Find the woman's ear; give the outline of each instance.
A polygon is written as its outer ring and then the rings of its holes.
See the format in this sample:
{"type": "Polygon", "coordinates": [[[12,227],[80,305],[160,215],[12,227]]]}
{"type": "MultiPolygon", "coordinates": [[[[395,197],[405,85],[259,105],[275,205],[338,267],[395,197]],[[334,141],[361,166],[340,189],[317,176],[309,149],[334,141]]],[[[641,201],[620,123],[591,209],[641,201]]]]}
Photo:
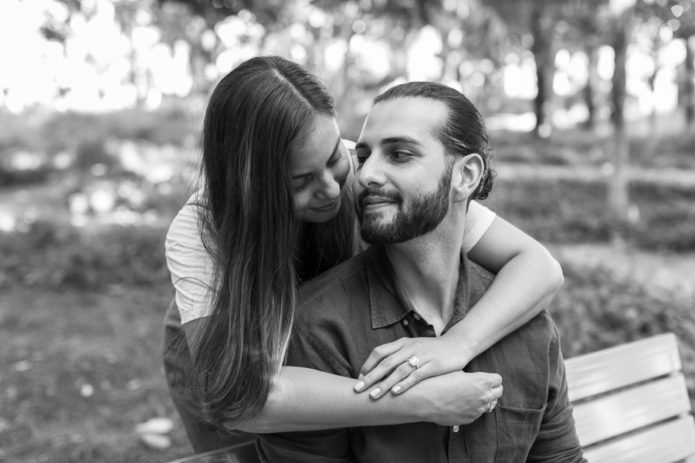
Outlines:
{"type": "Polygon", "coordinates": [[[481,156],[477,153],[472,153],[455,160],[452,173],[452,191],[454,201],[467,201],[479,185],[484,171],[484,162],[481,156]]]}

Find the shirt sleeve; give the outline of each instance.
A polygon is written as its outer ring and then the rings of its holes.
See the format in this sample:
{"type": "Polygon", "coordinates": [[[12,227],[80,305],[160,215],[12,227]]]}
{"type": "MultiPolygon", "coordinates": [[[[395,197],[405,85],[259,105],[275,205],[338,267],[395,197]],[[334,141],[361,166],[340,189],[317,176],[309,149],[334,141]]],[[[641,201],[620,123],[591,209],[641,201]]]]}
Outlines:
{"type": "Polygon", "coordinates": [[[572,406],[569,400],[564,360],[560,349],[559,333],[554,326],[554,335],[549,346],[549,365],[550,373],[547,405],[542,420],[540,429],[526,462],[571,463],[585,463],[583,451],[578,438],[572,413],[572,406]]]}
{"type": "Polygon", "coordinates": [[[496,214],[488,208],[475,201],[471,201],[467,211],[464,231],[463,250],[467,253],[474,247],[489,228],[496,216],[496,214]]]}
{"type": "MultiPolygon", "coordinates": [[[[317,431],[279,433],[258,435],[257,449],[262,462],[303,463],[345,463],[354,461],[351,455],[348,428],[317,431]]],[[[287,356],[286,365],[306,367],[345,376],[349,376],[347,361],[332,354],[335,349],[325,345],[307,328],[298,320],[294,329],[287,356]]]]}
{"type": "Polygon", "coordinates": [[[210,314],[212,306],[211,301],[211,288],[213,283],[214,267],[212,259],[203,244],[198,223],[198,206],[194,202],[194,197],[191,197],[184,207],[180,210],[170,225],[165,242],[165,253],[167,264],[175,291],[176,304],[180,313],[182,325],[210,314]]]}

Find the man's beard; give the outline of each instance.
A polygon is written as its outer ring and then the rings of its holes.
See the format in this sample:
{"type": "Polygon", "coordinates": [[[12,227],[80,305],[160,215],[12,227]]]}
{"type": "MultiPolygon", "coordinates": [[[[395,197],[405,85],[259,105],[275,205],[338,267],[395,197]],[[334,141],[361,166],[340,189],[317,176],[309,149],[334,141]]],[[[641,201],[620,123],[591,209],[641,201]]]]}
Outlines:
{"type": "Polygon", "coordinates": [[[360,235],[364,241],[371,244],[386,245],[401,243],[433,231],[442,221],[448,212],[449,204],[449,194],[452,172],[448,167],[440,179],[437,190],[430,194],[421,194],[414,196],[408,205],[408,210],[403,210],[403,197],[397,192],[382,192],[366,189],[359,194],[358,201],[358,216],[360,223],[360,235]],[[389,223],[379,223],[380,213],[369,214],[365,217],[363,210],[363,199],[371,193],[388,198],[399,208],[389,223]]]}

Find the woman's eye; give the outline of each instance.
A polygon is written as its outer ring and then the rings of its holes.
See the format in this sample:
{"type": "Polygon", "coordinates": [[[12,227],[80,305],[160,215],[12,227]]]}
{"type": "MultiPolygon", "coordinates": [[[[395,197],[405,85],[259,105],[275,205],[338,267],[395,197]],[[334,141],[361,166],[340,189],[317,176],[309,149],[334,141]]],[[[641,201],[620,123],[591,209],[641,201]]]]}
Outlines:
{"type": "Polygon", "coordinates": [[[330,167],[336,164],[342,157],[342,153],[340,150],[337,154],[330,158],[327,164],[330,167]]]}
{"type": "Polygon", "coordinates": [[[306,176],[298,179],[293,180],[293,186],[294,190],[298,192],[303,190],[304,189],[311,183],[312,177],[310,176],[306,176]]]}

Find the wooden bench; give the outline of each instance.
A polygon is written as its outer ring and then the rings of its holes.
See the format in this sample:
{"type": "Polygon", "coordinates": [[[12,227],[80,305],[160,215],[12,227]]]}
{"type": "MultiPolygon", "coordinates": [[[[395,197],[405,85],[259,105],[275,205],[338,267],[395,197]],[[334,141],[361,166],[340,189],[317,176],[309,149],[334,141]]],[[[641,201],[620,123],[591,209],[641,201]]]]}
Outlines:
{"type": "Polygon", "coordinates": [[[578,435],[588,461],[592,463],[621,463],[653,462],[666,463],[680,461],[695,462],[695,422],[693,418],[675,335],[663,334],[566,360],[570,400],[574,406],[574,416],[578,435]]]}
{"type": "MultiPolygon", "coordinates": [[[[573,403],[577,432],[589,463],[634,463],[647,462],[669,463],[679,461],[695,463],[695,423],[692,414],[675,335],[664,334],[569,359],[566,362],[570,399],[573,403]]],[[[181,459],[170,463],[254,463],[258,461],[251,444],[242,445],[181,459]]]]}

